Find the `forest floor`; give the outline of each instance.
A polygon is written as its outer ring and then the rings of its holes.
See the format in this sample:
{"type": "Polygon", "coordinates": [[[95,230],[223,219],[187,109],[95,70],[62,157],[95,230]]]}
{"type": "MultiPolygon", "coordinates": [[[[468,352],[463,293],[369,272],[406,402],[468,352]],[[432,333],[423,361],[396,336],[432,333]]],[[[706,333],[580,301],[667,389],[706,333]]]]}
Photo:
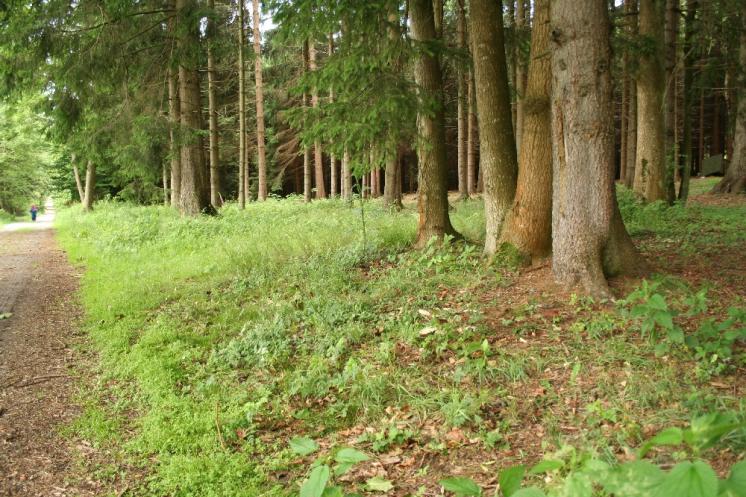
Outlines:
{"type": "Polygon", "coordinates": [[[35,223],[25,222],[7,224],[0,229],[0,496],[79,496],[94,495],[84,482],[69,483],[70,475],[77,462],[71,439],[60,437],[60,431],[81,414],[72,399],[77,391],[76,372],[82,358],[75,346],[82,340],[75,323],[81,312],[77,303],[78,275],[69,264],[66,254],[57,247],[51,227],[54,212],[49,212],[35,223]]]}
{"type": "MultiPolygon", "coordinates": [[[[85,267],[80,293],[85,312],[82,324],[91,340],[85,349],[97,354],[78,399],[82,413],[65,429],[91,482],[115,496],[294,496],[313,468],[325,463],[337,470],[329,480],[346,492],[393,496],[442,496],[441,478],[467,475],[492,494],[499,470],[515,464],[531,465],[548,457],[570,466],[592,454],[606,461],[630,461],[645,440],[669,427],[686,427],[692,419],[716,411],[746,422],[746,351],[741,342],[725,339],[746,326],[746,198],[703,196],[714,180],[693,180],[693,199],[687,206],[641,205],[628,190],[620,190],[620,206],[629,231],[654,272],[645,280],[619,278],[611,282],[617,300],[598,302],[554,287],[547,262],[525,267],[508,249],[489,262],[479,254],[484,220],[481,200],[454,202],[453,224],[469,241],[411,251],[417,211],[388,212],[377,201],[351,206],[339,201],[274,200],[248,206],[244,213],[229,205],[215,218],[183,219],[167,208],[100,203],[92,215],[66,209],[59,217],[60,240],[74,263],[85,267]]],[[[733,432],[714,447],[694,453],[685,446],[655,449],[646,457],[665,468],[691,456],[706,459],[723,477],[746,450],[746,432],[733,432]]],[[[561,470],[527,477],[530,483],[550,486],[561,470]]]]}

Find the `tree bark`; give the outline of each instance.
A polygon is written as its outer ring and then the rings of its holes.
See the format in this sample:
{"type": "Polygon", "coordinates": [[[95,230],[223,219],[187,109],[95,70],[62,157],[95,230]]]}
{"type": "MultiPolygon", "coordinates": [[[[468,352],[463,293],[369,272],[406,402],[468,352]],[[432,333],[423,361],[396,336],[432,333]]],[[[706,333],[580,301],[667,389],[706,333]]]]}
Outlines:
{"type": "Polygon", "coordinates": [[[182,55],[179,62],[179,88],[181,124],[186,135],[181,143],[181,193],[179,206],[182,214],[189,215],[198,215],[209,206],[209,199],[203,184],[204,172],[204,162],[202,138],[200,134],[202,130],[202,109],[200,99],[200,82],[196,62],[191,55],[199,43],[199,19],[195,16],[193,11],[198,8],[196,0],[176,0],[176,6],[180,22],[184,28],[178,39],[179,51],[182,55]]]}
{"type": "MultiPolygon", "coordinates": [[[[423,50],[416,55],[414,71],[420,103],[417,118],[418,141],[417,152],[419,163],[418,194],[418,208],[419,218],[415,246],[422,247],[433,237],[441,239],[446,235],[457,235],[450,222],[447,185],[447,167],[445,149],[445,133],[444,126],[442,76],[438,60],[434,55],[423,50]]],[[[415,42],[427,44],[436,40],[436,33],[432,0],[410,0],[410,9],[412,38],[415,42]]]]}
{"type": "Polygon", "coordinates": [[[679,156],[679,149],[677,141],[676,102],[677,62],[677,41],[679,34],[679,0],[666,0],[665,21],[665,120],[664,124],[665,130],[665,159],[666,169],[665,180],[666,198],[669,204],[673,204],[676,198],[675,177],[675,172],[678,168],[679,156]]]}
{"type": "Polygon", "coordinates": [[[387,153],[385,170],[384,193],[384,205],[398,209],[403,207],[401,200],[401,194],[399,184],[400,180],[399,175],[399,157],[396,149],[392,152],[387,153]]]}
{"type": "MultiPolygon", "coordinates": [[[[217,109],[215,63],[213,49],[213,45],[216,34],[216,28],[214,19],[209,15],[207,27],[208,40],[207,51],[208,73],[208,97],[209,119],[210,173],[210,202],[214,209],[220,208],[220,180],[219,157],[219,134],[217,114],[217,109]]],[[[214,0],[209,0],[208,7],[214,14],[215,11],[215,4],[214,0]]]]}
{"type": "MultiPolygon", "coordinates": [[[[520,150],[523,126],[523,102],[526,85],[526,70],[520,48],[520,46],[517,42],[515,46],[516,58],[516,65],[515,69],[516,81],[516,116],[514,128],[515,132],[515,143],[517,152],[520,150]]],[[[519,40],[526,26],[526,12],[524,0],[517,0],[515,14],[516,40],[519,40]]]]}
{"type": "Polygon", "coordinates": [[[665,183],[666,173],[663,100],[665,89],[665,77],[663,61],[663,45],[664,5],[663,0],[640,0],[639,17],[639,33],[647,42],[646,52],[640,58],[637,85],[637,136],[636,169],[633,189],[647,201],[667,200],[665,183]]]}
{"type": "Polygon", "coordinates": [[[262,64],[261,43],[261,34],[260,27],[261,21],[259,4],[259,0],[253,0],[253,45],[255,60],[255,87],[256,109],[257,140],[258,174],[258,200],[262,201],[266,200],[268,192],[267,185],[267,173],[264,105],[263,94],[262,64]]]}
{"type": "Polygon", "coordinates": [[[471,30],[473,47],[477,110],[479,114],[480,154],[484,192],[486,230],[484,250],[486,254],[494,254],[497,249],[503,223],[515,196],[517,172],[517,162],[515,142],[510,115],[510,96],[503,33],[501,3],[493,0],[471,0],[471,30]]]}
{"type": "MultiPolygon", "coordinates": [[[[313,181],[313,177],[311,159],[311,150],[307,145],[303,144],[303,160],[304,182],[304,202],[311,202],[312,198],[313,181]]],[[[305,72],[309,70],[309,40],[304,40],[302,51],[303,63],[303,71],[305,72]]],[[[304,92],[302,97],[304,113],[307,114],[309,99],[308,93],[304,92]]],[[[304,124],[308,121],[307,117],[304,117],[304,124]]]]}
{"type": "Polygon", "coordinates": [[[169,66],[168,74],[169,114],[169,151],[171,158],[171,205],[174,209],[178,209],[181,193],[181,160],[179,140],[180,123],[181,119],[180,112],[180,104],[178,91],[178,72],[169,66]]]}
{"type": "Polygon", "coordinates": [[[84,188],[82,184],[81,179],[77,165],[75,164],[76,158],[76,154],[73,153],[71,157],[71,163],[73,168],[74,178],[76,183],[77,191],[79,195],[80,201],[82,202],[84,201],[85,193],[84,188]]]}
{"type": "MultiPolygon", "coordinates": [[[[468,117],[467,86],[468,69],[464,67],[459,67],[457,76],[458,80],[457,93],[458,93],[457,116],[457,164],[459,199],[465,199],[469,196],[467,173],[467,121],[468,117]]],[[[456,5],[457,15],[457,45],[459,49],[465,51],[468,49],[466,41],[466,14],[464,4],[464,0],[458,0],[456,5]]]]}
{"type": "Polygon", "coordinates": [[[164,206],[170,206],[169,195],[169,188],[168,190],[169,182],[169,175],[168,168],[164,162],[162,165],[162,183],[164,198],[164,206]]]}
{"type": "Polygon", "coordinates": [[[84,211],[90,212],[93,208],[96,180],[96,166],[90,159],[87,164],[85,190],[83,204],[84,211]]]}
{"type": "Polygon", "coordinates": [[[346,149],[343,155],[342,164],[343,188],[343,196],[345,200],[350,201],[352,200],[352,191],[353,187],[352,176],[352,171],[350,165],[350,157],[349,153],[346,149]]]}
{"type": "MultiPolygon", "coordinates": [[[[332,198],[336,198],[338,194],[338,189],[339,181],[337,165],[337,159],[333,151],[330,155],[330,195],[332,198]]],[[[330,58],[334,52],[334,42],[333,33],[328,33],[328,48],[330,58]]],[[[329,102],[333,104],[335,96],[333,87],[331,88],[329,95],[329,102]]]]}
{"type": "MultiPolygon", "coordinates": [[[[316,192],[315,199],[326,198],[326,194],[323,164],[323,156],[321,143],[318,139],[314,141],[314,159],[315,181],[316,192]]],[[[315,42],[312,40],[309,41],[309,70],[314,72],[317,68],[315,42]]],[[[314,109],[318,108],[319,104],[318,89],[314,87],[311,94],[311,104],[314,109]]]]}
{"type": "Polygon", "coordinates": [[[733,155],[725,175],[722,179],[713,189],[712,193],[738,193],[746,191],[746,78],[743,74],[746,63],[746,5],[742,8],[741,19],[743,25],[740,36],[739,59],[739,64],[741,68],[741,75],[740,84],[735,85],[738,89],[733,150],[733,155]]]}
{"type": "Polygon", "coordinates": [[[477,150],[476,135],[478,127],[475,106],[475,96],[473,76],[470,70],[467,91],[468,96],[467,127],[467,188],[469,196],[477,194],[477,150]]]}
{"type": "Polygon", "coordinates": [[[238,83],[239,87],[238,92],[239,152],[238,200],[240,209],[244,209],[248,195],[245,187],[247,175],[246,147],[246,126],[245,67],[244,47],[245,39],[244,0],[238,0],[238,83]]]}
{"type": "Polygon", "coordinates": [[[555,278],[562,286],[582,288],[591,295],[604,297],[610,294],[604,273],[628,271],[635,263],[635,251],[623,225],[616,202],[614,183],[614,133],[611,70],[610,25],[606,3],[596,0],[553,0],[550,9],[552,48],[551,62],[553,78],[552,88],[553,186],[552,266],[555,278]]]}
{"type": "MultiPolygon", "coordinates": [[[[631,57],[628,51],[624,54],[624,72],[626,77],[625,82],[627,86],[627,97],[625,138],[623,141],[625,145],[625,149],[623,152],[624,162],[621,167],[624,172],[622,180],[625,185],[630,189],[633,185],[635,174],[637,139],[637,94],[636,77],[631,68],[631,57]]],[[[627,35],[631,40],[637,36],[638,14],[637,16],[638,4],[638,0],[625,0],[625,16],[627,19],[625,29],[627,35]]]]}
{"type": "Polygon", "coordinates": [[[550,95],[551,91],[551,62],[547,54],[549,47],[549,0],[536,0],[531,46],[531,58],[529,63],[527,84],[523,103],[524,113],[523,120],[523,144],[520,148],[517,187],[514,201],[503,231],[503,240],[512,244],[522,252],[535,256],[545,256],[551,252],[552,162],[550,95]]]}

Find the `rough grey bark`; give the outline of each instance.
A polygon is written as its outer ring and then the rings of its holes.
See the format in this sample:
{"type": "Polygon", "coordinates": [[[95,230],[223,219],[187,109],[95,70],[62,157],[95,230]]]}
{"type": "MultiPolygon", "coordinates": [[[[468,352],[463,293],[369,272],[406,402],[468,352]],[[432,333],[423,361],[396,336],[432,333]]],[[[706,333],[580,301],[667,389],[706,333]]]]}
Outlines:
{"type": "Polygon", "coordinates": [[[96,166],[90,159],[87,163],[85,190],[83,203],[83,207],[85,211],[91,211],[93,207],[96,179],[96,166]]]}
{"type": "Polygon", "coordinates": [[[736,116],[735,121],[735,133],[733,143],[733,155],[725,175],[722,179],[713,189],[712,193],[738,193],[746,191],[746,77],[743,73],[746,69],[746,4],[744,4],[741,15],[743,26],[740,37],[739,62],[741,69],[741,75],[740,84],[738,84],[736,116]]]}
{"type": "Polygon", "coordinates": [[[493,0],[472,0],[470,22],[473,50],[477,109],[479,116],[480,156],[484,193],[486,229],[484,252],[490,254],[496,253],[504,219],[514,199],[517,175],[517,157],[510,110],[510,93],[508,83],[508,72],[505,57],[501,3],[493,0]]]}
{"type": "Polygon", "coordinates": [[[200,100],[200,84],[196,61],[191,56],[199,42],[199,19],[194,16],[194,10],[198,8],[196,0],[177,0],[176,7],[183,30],[178,39],[179,50],[183,55],[179,62],[179,88],[181,125],[184,135],[181,145],[181,193],[179,205],[181,214],[190,215],[198,215],[209,206],[209,197],[203,183],[205,173],[202,136],[202,108],[200,100]]]}
{"type": "Polygon", "coordinates": [[[238,17],[237,21],[238,35],[238,101],[239,145],[238,200],[240,209],[244,210],[248,193],[245,187],[247,181],[246,138],[246,126],[245,67],[245,60],[244,53],[245,37],[244,0],[238,0],[238,17]]]}
{"type": "Polygon", "coordinates": [[[268,193],[267,186],[267,170],[265,136],[265,119],[263,93],[262,64],[261,43],[261,34],[260,27],[261,21],[259,5],[259,0],[253,0],[253,45],[255,61],[255,89],[256,111],[257,141],[257,158],[258,184],[257,188],[259,201],[265,201],[268,193]]]}
{"type": "MultiPolygon", "coordinates": [[[[208,98],[209,120],[210,173],[209,177],[210,191],[210,204],[216,209],[220,207],[220,172],[219,165],[219,135],[217,109],[215,64],[213,46],[213,41],[216,34],[215,20],[211,17],[208,17],[207,31],[208,39],[207,51],[208,73],[208,98]]],[[[209,0],[208,4],[208,8],[214,11],[215,7],[215,0],[209,0]]]]}
{"type": "Polygon", "coordinates": [[[593,296],[606,296],[610,294],[605,274],[629,271],[639,259],[619,215],[614,186],[614,142],[610,36],[611,31],[606,2],[595,0],[553,0],[550,9],[551,28],[553,175],[553,208],[552,212],[553,274],[559,283],[569,287],[580,287],[593,296]]]}
{"type": "Polygon", "coordinates": [[[519,150],[519,162],[516,195],[503,231],[503,240],[512,244],[522,252],[534,256],[545,256],[551,252],[552,162],[550,97],[551,87],[551,63],[547,54],[549,47],[549,0],[536,0],[531,45],[531,55],[528,70],[527,83],[522,105],[523,144],[519,150]]]}
{"type": "Polygon", "coordinates": [[[634,190],[647,201],[666,200],[667,196],[665,186],[666,170],[664,112],[665,74],[663,61],[664,29],[664,0],[640,0],[639,15],[639,34],[646,42],[646,52],[640,55],[637,83],[637,142],[634,190]]]}
{"type": "MultiPolygon", "coordinates": [[[[417,152],[419,163],[418,194],[418,208],[419,218],[415,246],[422,247],[433,237],[442,238],[446,235],[457,234],[450,221],[447,186],[447,167],[445,151],[445,136],[443,110],[442,78],[441,69],[435,56],[425,51],[420,51],[416,57],[414,70],[420,104],[420,109],[417,115],[417,125],[418,135],[417,152]]],[[[410,0],[410,9],[412,38],[415,42],[430,43],[436,39],[436,34],[432,0],[410,0]]]]}

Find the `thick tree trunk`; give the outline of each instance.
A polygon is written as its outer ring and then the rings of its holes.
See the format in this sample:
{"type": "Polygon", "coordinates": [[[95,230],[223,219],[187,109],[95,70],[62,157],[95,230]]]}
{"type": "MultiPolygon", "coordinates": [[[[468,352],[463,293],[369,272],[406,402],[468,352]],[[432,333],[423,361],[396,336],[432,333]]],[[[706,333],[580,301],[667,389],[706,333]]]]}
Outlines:
{"type": "Polygon", "coordinates": [[[664,5],[663,0],[640,0],[639,19],[639,33],[648,43],[647,53],[642,54],[640,58],[637,85],[637,103],[638,109],[636,169],[634,184],[634,190],[648,201],[667,200],[665,183],[666,173],[663,100],[665,89],[665,75],[663,61],[663,45],[664,5]]]}
{"type": "MultiPolygon", "coordinates": [[[[209,119],[210,171],[209,184],[210,182],[210,203],[216,209],[220,207],[220,180],[219,157],[219,134],[217,112],[216,83],[214,52],[213,51],[213,44],[216,33],[215,22],[212,17],[208,17],[208,23],[207,27],[208,37],[207,55],[208,69],[208,97],[209,119]]],[[[214,12],[215,8],[215,4],[214,0],[209,0],[208,5],[209,9],[214,12]]]]}
{"type": "MultiPolygon", "coordinates": [[[[323,163],[323,155],[322,146],[320,140],[314,140],[314,159],[315,185],[316,191],[315,198],[326,198],[326,193],[323,163]]],[[[309,70],[314,72],[317,68],[315,42],[312,40],[309,41],[309,70]]],[[[311,104],[314,109],[318,109],[319,103],[318,90],[314,87],[311,94],[311,104]]]]}
{"type": "Polygon", "coordinates": [[[470,196],[477,193],[477,150],[476,135],[478,127],[476,113],[475,94],[473,76],[470,71],[468,82],[467,95],[468,93],[467,134],[467,189],[470,196]]]}
{"type": "Polygon", "coordinates": [[[256,113],[257,137],[258,200],[262,201],[266,200],[268,192],[267,185],[267,170],[265,136],[265,122],[263,92],[262,65],[261,42],[261,34],[260,27],[261,21],[259,4],[259,0],[253,0],[253,45],[255,60],[255,85],[256,113]]]}
{"type": "Polygon", "coordinates": [[[672,205],[676,198],[675,172],[678,168],[679,158],[679,149],[677,141],[676,103],[677,61],[677,42],[679,34],[679,0],[666,0],[665,23],[665,81],[666,85],[665,92],[665,159],[666,167],[665,181],[666,199],[672,205]]]}
{"type": "Polygon", "coordinates": [[[553,206],[553,272],[558,282],[569,287],[581,287],[593,296],[609,296],[609,291],[604,271],[622,272],[630,269],[635,262],[633,246],[623,226],[616,202],[614,184],[614,133],[611,70],[610,27],[606,2],[595,0],[555,0],[551,2],[552,68],[553,206]]]}
{"type": "Polygon", "coordinates": [[[245,187],[247,175],[246,147],[246,124],[245,67],[244,47],[245,43],[245,39],[244,0],[238,0],[238,86],[238,101],[239,143],[239,166],[238,189],[238,200],[240,209],[244,209],[248,195],[245,187]]]}
{"type": "MultiPolygon", "coordinates": [[[[468,69],[461,67],[458,71],[458,85],[457,90],[458,94],[457,117],[457,159],[458,187],[460,200],[468,197],[467,160],[467,121],[468,117],[467,86],[468,69]]],[[[458,48],[462,50],[467,50],[466,35],[466,14],[464,4],[464,0],[458,0],[456,5],[457,13],[457,40],[458,48]]]]}
{"type": "MultiPolygon", "coordinates": [[[[453,235],[457,233],[450,223],[447,184],[447,167],[445,149],[445,135],[443,109],[443,97],[441,69],[435,56],[423,50],[416,57],[414,70],[420,104],[417,119],[418,140],[417,149],[419,164],[418,193],[418,205],[419,219],[415,246],[422,247],[433,237],[441,238],[445,235],[453,235]]],[[[436,39],[436,33],[432,0],[410,0],[410,8],[412,39],[419,43],[430,44],[436,39]]]]}
{"type": "Polygon", "coordinates": [[[743,71],[746,66],[746,6],[744,6],[741,18],[743,25],[740,37],[739,64],[742,69],[740,83],[736,87],[738,88],[733,151],[733,155],[725,175],[722,179],[713,189],[712,193],[738,193],[746,191],[746,76],[743,75],[743,71]]]}
{"type": "Polygon", "coordinates": [[[86,178],[85,189],[83,203],[83,207],[86,212],[91,211],[93,208],[96,180],[96,166],[90,159],[87,163],[86,178]]]}
{"type": "Polygon", "coordinates": [[[480,158],[483,178],[486,230],[484,251],[488,254],[496,253],[504,219],[509,210],[515,196],[517,172],[517,162],[515,142],[510,115],[510,96],[503,33],[501,3],[493,0],[472,0],[470,24],[473,43],[474,64],[477,108],[479,115],[480,143],[480,158]]]}
{"type": "Polygon", "coordinates": [[[549,48],[549,0],[536,0],[531,46],[531,57],[528,69],[528,79],[523,104],[523,144],[520,148],[517,188],[514,202],[506,220],[502,239],[512,244],[522,252],[535,256],[545,256],[551,252],[552,166],[551,121],[550,95],[551,91],[551,61],[546,55],[549,48]]]}
{"type": "Polygon", "coordinates": [[[399,170],[399,157],[396,149],[395,151],[389,153],[386,158],[384,190],[384,202],[385,206],[394,207],[400,210],[403,206],[401,200],[401,196],[399,170]]]}
{"type": "Polygon", "coordinates": [[[198,7],[196,0],[177,0],[176,6],[180,22],[184,29],[178,40],[180,53],[185,54],[179,62],[179,92],[182,129],[186,135],[181,143],[181,193],[179,206],[182,214],[189,215],[198,215],[209,206],[209,199],[203,184],[205,174],[202,135],[202,109],[200,99],[200,84],[196,61],[189,56],[199,43],[199,19],[194,16],[194,12],[198,7]]]}

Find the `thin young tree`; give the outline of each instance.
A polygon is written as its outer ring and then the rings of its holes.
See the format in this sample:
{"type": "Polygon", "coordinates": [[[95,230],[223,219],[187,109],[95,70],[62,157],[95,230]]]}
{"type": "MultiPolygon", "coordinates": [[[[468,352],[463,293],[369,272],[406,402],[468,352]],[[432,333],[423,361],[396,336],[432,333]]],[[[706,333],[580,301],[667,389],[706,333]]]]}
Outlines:
{"type": "Polygon", "coordinates": [[[259,201],[264,201],[267,197],[267,172],[265,128],[264,97],[264,89],[262,75],[262,64],[261,32],[260,28],[261,20],[259,0],[252,0],[253,10],[253,44],[255,63],[255,69],[254,73],[255,81],[256,119],[257,133],[256,137],[257,143],[258,195],[257,197],[259,201]]]}
{"type": "MultiPolygon", "coordinates": [[[[458,183],[459,199],[465,199],[469,196],[467,173],[467,121],[468,117],[467,84],[467,80],[469,72],[465,66],[459,66],[458,70],[457,95],[458,102],[457,107],[457,161],[458,183]]],[[[457,22],[457,47],[464,52],[467,50],[466,33],[466,12],[464,0],[457,0],[456,4],[457,22]]]]}
{"type": "Polygon", "coordinates": [[[514,201],[503,230],[503,240],[512,244],[522,252],[534,256],[545,256],[551,252],[552,164],[550,94],[551,90],[551,64],[548,56],[550,27],[549,18],[549,0],[536,0],[526,89],[522,105],[523,144],[519,150],[519,161],[517,187],[514,201]]]}
{"type": "MultiPolygon", "coordinates": [[[[304,202],[310,202],[312,198],[313,181],[313,177],[311,159],[311,149],[305,143],[302,145],[303,149],[304,202]]],[[[307,72],[309,69],[309,42],[307,39],[303,41],[302,49],[303,67],[303,72],[307,72]]],[[[308,93],[304,91],[302,97],[302,104],[304,115],[304,125],[308,121],[307,116],[307,112],[309,101],[308,93]]]]}
{"type": "Polygon", "coordinates": [[[219,131],[218,124],[216,86],[216,67],[214,51],[214,45],[217,32],[215,18],[215,0],[208,0],[208,7],[210,10],[210,14],[207,19],[207,34],[208,94],[209,128],[209,152],[210,174],[209,178],[210,190],[210,204],[216,209],[220,207],[219,131]]]}
{"type": "Polygon", "coordinates": [[[606,2],[598,0],[553,0],[550,7],[551,31],[553,173],[552,241],[553,249],[552,268],[556,281],[568,287],[580,287],[593,296],[610,296],[606,275],[629,271],[640,260],[623,225],[616,200],[614,184],[614,132],[611,67],[610,26],[606,2]]]}
{"type": "Polygon", "coordinates": [[[244,0],[238,0],[237,30],[238,36],[238,103],[239,147],[238,154],[239,160],[238,183],[238,200],[240,209],[244,209],[248,195],[245,187],[247,174],[247,163],[246,159],[247,155],[246,117],[246,106],[245,83],[246,80],[244,48],[245,42],[245,11],[244,0]]]}
{"type": "Polygon", "coordinates": [[[694,48],[695,26],[699,4],[699,0],[687,0],[684,33],[683,61],[684,67],[684,91],[682,108],[683,118],[683,141],[682,146],[684,157],[678,195],[679,200],[685,202],[688,198],[690,180],[693,163],[693,144],[692,113],[694,98],[695,64],[695,53],[694,48]]]}
{"type": "Polygon", "coordinates": [[[83,199],[83,207],[85,211],[90,212],[93,208],[96,180],[96,166],[94,162],[89,159],[87,165],[85,187],[85,191],[83,199]]]}
{"type": "Polygon", "coordinates": [[[517,157],[510,110],[510,94],[504,44],[501,3],[490,0],[471,0],[470,28],[473,50],[477,111],[479,116],[480,156],[483,183],[486,229],[484,250],[486,254],[494,254],[497,250],[503,223],[515,196],[517,173],[517,157]]]}
{"type": "MultiPolygon", "coordinates": [[[[326,198],[326,193],[324,172],[323,165],[323,152],[320,138],[314,141],[314,155],[315,189],[316,193],[315,196],[317,199],[326,198]]],[[[314,40],[309,40],[308,46],[309,62],[309,71],[317,71],[317,53],[314,40]]],[[[317,87],[313,86],[311,92],[311,105],[316,111],[319,107],[320,102],[317,87]]]]}
{"type": "Polygon", "coordinates": [[[443,108],[442,72],[437,58],[431,51],[424,48],[436,41],[436,31],[432,0],[410,0],[411,38],[420,46],[414,62],[415,81],[418,87],[419,109],[417,113],[417,125],[418,137],[417,150],[419,163],[418,194],[418,209],[419,217],[415,246],[422,247],[433,237],[442,238],[446,235],[457,235],[450,221],[447,185],[447,166],[445,150],[445,136],[443,108]]]}
{"type": "Polygon", "coordinates": [[[665,11],[665,112],[664,120],[665,134],[665,154],[666,172],[665,177],[666,199],[672,205],[676,198],[675,172],[678,168],[679,158],[679,148],[678,143],[676,110],[677,90],[676,92],[678,70],[677,63],[677,49],[679,34],[679,20],[680,16],[679,5],[679,0],[666,0],[665,11]]]}

